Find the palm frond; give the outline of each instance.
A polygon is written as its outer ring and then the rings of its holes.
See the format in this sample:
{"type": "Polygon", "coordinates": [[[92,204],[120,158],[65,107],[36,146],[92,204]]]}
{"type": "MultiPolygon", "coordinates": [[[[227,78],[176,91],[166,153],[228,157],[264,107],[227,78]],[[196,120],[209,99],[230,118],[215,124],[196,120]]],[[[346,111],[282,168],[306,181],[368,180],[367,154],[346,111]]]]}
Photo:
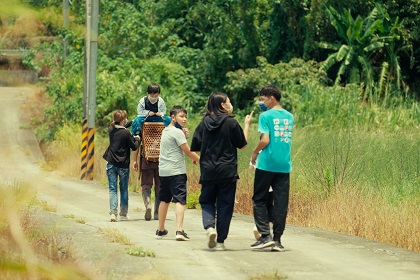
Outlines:
{"type": "Polygon", "coordinates": [[[363,49],[366,53],[370,53],[380,49],[384,47],[384,43],[379,41],[373,41],[372,43],[367,46],[363,49]]]}
{"type": "Polygon", "coordinates": [[[358,57],[358,61],[361,66],[362,66],[363,70],[364,78],[363,76],[364,83],[368,92],[371,92],[374,86],[373,70],[372,65],[367,57],[359,56],[358,57]]]}
{"type": "Polygon", "coordinates": [[[319,48],[332,50],[336,51],[340,48],[341,44],[337,43],[322,42],[318,42],[317,45],[319,48]]]}
{"type": "Polygon", "coordinates": [[[344,60],[345,65],[349,65],[352,61],[354,56],[354,53],[355,51],[353,47],[349,47],[349,48],[345,61],[344,60]]]}
{"type": "Polygon", "coordinates": [[[360,34],[362,33],[363,25],[363,21],[361,17],[359,16],[357,16],[356,20],[354,22],[352,33],[352,41],[357,40],[360,38],[360,34]]]}
{"type": "Polygon", "coordinates": [[[382,19],[378,19],[368,24],[365,24],[364,27],[364,32],[362,37],[361,38],[362,41],[370,38],[379,30],[383,29],[383,21],[382,19]]]}
{"type": "Polygon", "coordinates": [[[331,23],[331,24],[336,30],[341,38],[345,39],[346,38],[345,33],[346,35],[346,20],[344,19],[343,18],[339,12],[332,7],[328,7],[330,8],[325,8],[326,13],[331,23]]]}
{"type": "Polygon", "coordinates": [[[377,19],[379,13],[378,8],[379,7],[375,7],[369,14],[366,19],[365,23],[368,25],[372,24],[371,23],[377,19]]]}
{"type": "Polygon", "coordinates": [[[339,85],[341,81],[341,77],[345,72],[347,68],[348,67],[344,64],[346,63],[342,63],[337,73],[337,76],[334,84],[337,85],[339,85]]]}
{"type": "Polygon", "coordinates": [[[385,85],[388,79],[388,66],[389,66],[387,62],[383,62],[382,65],[380,74],[379,78],[378,91],[378,99],[379,99],[385,85]]]}
{"type": "Polygon", "coordinates": [[[320,71],[327,71],[333,65],[337,62],[336,55],[337,57],[337,53],[334,53],[327,57],[327,58],[322,64],[320,68],[320,71]]]}
{"type": "Polygon", "coordinates": [[[349,48],[347,45],[342,45],[338,51],[337,53],[336,60],[339,61],[340,61],[347,55],[349,48]]]}

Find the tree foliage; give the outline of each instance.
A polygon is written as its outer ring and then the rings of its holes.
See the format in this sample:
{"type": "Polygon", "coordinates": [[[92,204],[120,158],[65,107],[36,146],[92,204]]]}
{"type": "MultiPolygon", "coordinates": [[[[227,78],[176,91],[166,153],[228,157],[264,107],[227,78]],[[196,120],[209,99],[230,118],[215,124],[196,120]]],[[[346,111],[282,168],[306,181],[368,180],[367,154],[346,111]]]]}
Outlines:
{"type": "Polygon", "coordinates": [[[331,7],[326,7],[325,9],[332,26],[333,25],[342,41],[336,43],[320,42],[320,47],[333,49],[335,52],[329,55],[323,64],[320,70],[327,71],[336,63],[340,63],[335,79],[335,84],[346,83],[364,83],[365,95],[371,95],[376,86],[376,79],[379,83],[379,88],[376,94],[380,95],[383,91],[388,92],[385,88],[393,84],[399,89],[401,84],[401,74],[398,55],[400,51],[408,50],[411,46],[405,44],[400,35],[402,30],[398,17],[393,21],[381,5],[377,4],[367,17],[363,18],[359,15],[354,19],[350,9],[339,12],[331,7]]]}
{"type": "MultiPolygon", "coordinates": [[[[322,80],[322,84],[330,84],[325,72],[339,84],[356,83],[365,88],[364,93],[375,94],[375,100],[420,91],[416,85],[420,67],[419,41],[420,7],[417,0],[363,0],[336,1],[328,0],[223,0],[208,1],[178,0],[100,0],[97,97],[101,107],[97,111],[97,119],[104,125],[114,107],[127,107],[128,113],[134,117],[137,100],[144,94],[148,83],[159,83],[163,88],[162,94],[169,106],[179,104],[186,106],[191,112],[200,111],[208,95],[213,91],[225,90],[234,102],[235,108],[243,109],[253,105],[253,97],[264,83],[275,83],[288,93],[306,83],[305,79],[322,80]],[[324,61],[320,71],[314,74],[313,70],[318,69],[320,61],[324,61]],[[299,78],[295,73],[299,73],[305,77],[299,78]]],[[[49,80],[48,88],[57,108],[70,111],[79,101],[82,95],[84,36],[82,32],[85,22],[86,2],[82,0],[72,0],[70,7],[70,28],[66,30],[59,25],[62,1],[57,0],[39,1],[21,0],[34,6],[41,11],[54,11],[56,18],[46,17],[42,19],[49,35],[60,39],[49,46],[47,42],[31,52],[25,62],[35,69],[50,69],[53,73],[49,80]],[[65,37],[69,45],[69,54],[65,61],[57,44],[65,37]]],[[[63,121],[79,120],[80,110],[76,109],[71,113],[62,114],[63,121]]],[[[46,113],[59,116],[58,109],[46,113]]]]}

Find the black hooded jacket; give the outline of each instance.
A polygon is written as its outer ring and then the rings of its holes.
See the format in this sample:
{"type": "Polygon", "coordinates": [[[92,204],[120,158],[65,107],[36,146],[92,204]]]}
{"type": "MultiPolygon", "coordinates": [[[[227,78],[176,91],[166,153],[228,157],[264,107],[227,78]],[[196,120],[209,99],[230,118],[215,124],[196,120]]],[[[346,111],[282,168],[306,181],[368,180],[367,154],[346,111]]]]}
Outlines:
{"type": "Polygon", "coordinates": [[[226,114],[215,115],[206,115],[196,129],[193,136],[191,146],[191,151],[196,151],[200,152],[200,183],[205,182],[211,183],[226,182],[234,182],[239,178],[237,170],[237,149],[243,148],[247,143],[242,129],[238,122],[232,117],[226,114]]]}
{"type": "Polygon", "coordinates": [[[131,134],[126,128],[122,126],[117,125],[114,127],[110,126],[108,130],[109,134],[109,138],[110,144],[102,157],[109,163],[119,168],[129,168],[130,162],[130,149],[135,150],[140,146],[140,141],[134,138],[131,134]]]}

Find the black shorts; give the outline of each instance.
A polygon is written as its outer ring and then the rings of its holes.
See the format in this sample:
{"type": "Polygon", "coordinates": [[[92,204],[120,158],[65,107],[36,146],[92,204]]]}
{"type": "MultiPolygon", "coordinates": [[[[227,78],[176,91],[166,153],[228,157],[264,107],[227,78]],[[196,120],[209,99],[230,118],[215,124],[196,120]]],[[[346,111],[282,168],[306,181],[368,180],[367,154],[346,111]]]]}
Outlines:
{"type": "Polygon", "coordinates": [[[186,204],[187,188],[186,181],[187,183],[187,174],[180,174],[178,175],[164,177],[160,177],[160,183],[161,183],[159,191],[159,200],[168,203],[173,202],[177,203],[178,202],[184,205],[186,204]]]}

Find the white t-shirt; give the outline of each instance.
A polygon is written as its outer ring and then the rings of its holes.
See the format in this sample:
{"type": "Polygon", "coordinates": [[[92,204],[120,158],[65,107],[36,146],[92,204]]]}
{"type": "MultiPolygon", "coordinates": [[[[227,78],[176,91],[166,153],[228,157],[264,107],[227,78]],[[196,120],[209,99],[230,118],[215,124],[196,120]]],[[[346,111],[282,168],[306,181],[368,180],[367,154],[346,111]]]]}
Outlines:
{"type": "Polygon", "coordinates": [[[188,142],[182,130],[171,125],[164,128],[161,138],[160,150],[159,163],[159,176],[165,177],[183,174],[186,174],[185,157],[184,153],[179,146],[188,142]]]}

